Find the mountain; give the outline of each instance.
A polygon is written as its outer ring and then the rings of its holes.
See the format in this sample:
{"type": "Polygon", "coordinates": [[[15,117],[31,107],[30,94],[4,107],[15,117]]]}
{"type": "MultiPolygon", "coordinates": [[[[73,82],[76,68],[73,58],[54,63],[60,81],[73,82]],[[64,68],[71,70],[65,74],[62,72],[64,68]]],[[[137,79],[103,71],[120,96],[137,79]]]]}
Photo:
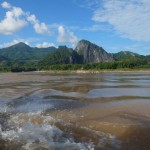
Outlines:
{"type": "Polygon", "coordinates": [[[119,61],[126,60],[130,60],[140,58],[144,58],[144,56],[140,55],[139,54],[128,51],[120,51],[120,52],[113,54],[112,53],[112,58],[113,56],[114,60],[119,61]]]}
{"type": "Polygon", "coordinates": [[[113,61],[113,57],[104,50],[103,48],[96,45],[86,40],[82,40],[80,41],[79,41],[76,48],[75,49],[76,52],[83,58],[83,62],[86,63],[94,63],[105,62],[109,62],[113,61]]]}
{"type": "Polygon", "coordinates": [[[30,57],[31,51],[31,47],[30,47],[27,45],[21,42],[22,43],[19,43],[15,45],[11,46],[7,48],[0,49],[0,55],[9,59],[10,60],[28,60],[30,57]]]}
{"type": "Polygon", "coordinates": [[[71,65],[77,67],[82,67],[77,69],[86,68],[92,68],[96,65],[96,68],[109,69],[113,69],[121,67],[132,68],[136,66],[148,65],[146,66],[150,67],[150,55],[146,56],[141,55],[128,51],[122,51],[115,54],[110,54],[106,52],[103,48],[96,45],[86,40],[82,40],[80,41],[79,41],[75,49],[69,48],[65,46],[60,46],[57,48],[53,47],[43,48],[31,47],[28,45],[22,42],[9,47],[0,49],[0,71],[7,70],[23,71],[30,70],[28,71],[34,70],[38,70],[42,68],[48,68],[52,65],[61,64],[84,64],[82,65],[71,65]],[[110,62],[108,63],[99,63],[100,62],[110,62]],[[98,63],[100,64],[94,64],[94,65],[91,63],[98,63]]]}
{"type": "Polygon", "coordinates": [[[0,55],[0,62],[4,61],[8,61],[8,58],[5,57],[0,55]]]}
{"type": "Polygon", "coordinates": [[[38,63],[41,65],[47,65],[62,64],[70,64],[79,63],[80,61],[80,57],[77,53],[77,52],[72,49],[65,46],[59,46],[59,47],[48,55],[41,61],[38,63]]]}
{"type": "Polygon", "coordinates": [[[58,49],[57,49],[44,58],[39,64],[45,66],[46,65],[63,64],[75,64],[92,63],[105,62],[109,62],[113,61],[113,59],[103,48],[96,45],[90,42],[85,40],[80,40],[82,41],[79,41],[75,50],[68,48],[65,46],[59,46],[58,49]]]}
{"type": "Polygon", "coordinates": [[[0,67],[6,66],[10,64],[10,63],[9,59],[5,57],[0,55],[0,67]]]}
{"type": "Polygon", "coordinates": [[[6,57],[7,58],[11,61],[13,62],[14,61],[24,62],[29,61],[38,61],[44,58],[48,54],[55,49],[55,47],[51,47],[43,49],[44,48],[33,48],[29,46],[24,43],[20,42],[20,43],[14,45],[6,48],[0,49],[0,54],[2,57],[6,57]]]}

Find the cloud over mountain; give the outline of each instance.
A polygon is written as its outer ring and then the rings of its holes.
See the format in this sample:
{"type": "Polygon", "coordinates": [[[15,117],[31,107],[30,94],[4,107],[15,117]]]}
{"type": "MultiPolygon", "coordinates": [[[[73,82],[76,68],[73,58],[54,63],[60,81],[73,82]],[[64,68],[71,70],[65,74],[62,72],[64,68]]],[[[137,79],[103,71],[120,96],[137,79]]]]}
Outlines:
{"type": "Polygon", "coordinates": [[[43,43],[37,44],[36,47],[41,48],[54,47],[55,47],[54,43],[44,42],[43,43]]]}
{"type": "Polygon", "coordinates": [[[74,46],[78,41],[78,39],[74,34],[74,33],[66,29],[61,25],[58,27],[58,36],[57,41],[60,43],[64,42],[68,42],[68,43],[72,44],[73,48],[74,46]]]}

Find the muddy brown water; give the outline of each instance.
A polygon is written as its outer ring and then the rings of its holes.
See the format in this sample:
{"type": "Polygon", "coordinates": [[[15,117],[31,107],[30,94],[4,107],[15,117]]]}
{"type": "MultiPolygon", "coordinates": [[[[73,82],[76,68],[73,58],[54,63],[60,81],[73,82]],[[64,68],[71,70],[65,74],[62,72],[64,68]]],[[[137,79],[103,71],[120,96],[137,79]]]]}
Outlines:
{"type": "Polygon", "coordinates": [[[146,72],[121,72],[115,73],[111,72],[90,74],[65,73],[57,74],[45,72],[31,72],[29,73],[1,73],[0,76],[0,150],[146,150],[150,149],[150,73],[146,72]]]}

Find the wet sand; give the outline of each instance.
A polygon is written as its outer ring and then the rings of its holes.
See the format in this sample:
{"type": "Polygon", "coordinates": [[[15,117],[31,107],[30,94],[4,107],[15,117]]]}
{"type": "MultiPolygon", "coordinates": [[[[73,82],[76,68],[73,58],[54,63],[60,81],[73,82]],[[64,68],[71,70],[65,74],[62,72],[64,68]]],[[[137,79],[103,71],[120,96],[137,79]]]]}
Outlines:
{"type": "Polygon", "coordinates": [[[115,150],[119,149],[124,150],[146,150],[150,149],[150,78],[150,73],[146,72],[107,73],[87,74],[70,74],[66,73],[60,74],[54,74],[42,72],[33,72],[29,73],[6,73],[0,74],[0,123],[1,127],[0,134],[0,149],[57,149],[78,149],[115,150]]]}

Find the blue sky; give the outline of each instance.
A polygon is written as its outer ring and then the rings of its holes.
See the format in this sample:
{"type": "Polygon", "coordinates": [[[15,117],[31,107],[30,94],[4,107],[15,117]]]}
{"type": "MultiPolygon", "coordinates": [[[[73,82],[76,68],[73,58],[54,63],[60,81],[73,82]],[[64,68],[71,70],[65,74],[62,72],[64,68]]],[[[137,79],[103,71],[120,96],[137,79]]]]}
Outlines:
{"type": "Polygon", "coordinates": [[[82,0],[33,0],[10,0],[4,1],[0,0],[0,5],[0,48],[9,46],[15,44],[19,42],[24,42],[30,46],[43,47],[55,46],[62,45],[66,45],[74,48],[79,40],[84,39],[88,40],[104,48],[108,52],[114,53],[120,51],[125,50],[134,52],[145,55],[150,54],[150,0],[82,0]]]}

